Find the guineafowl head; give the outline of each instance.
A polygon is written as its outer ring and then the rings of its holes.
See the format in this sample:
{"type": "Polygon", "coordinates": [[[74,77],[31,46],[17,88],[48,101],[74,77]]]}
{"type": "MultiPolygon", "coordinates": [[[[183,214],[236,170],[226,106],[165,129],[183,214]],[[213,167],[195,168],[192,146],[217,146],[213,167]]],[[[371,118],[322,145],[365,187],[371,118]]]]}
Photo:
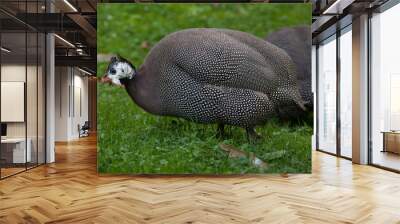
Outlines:
{"type": "Polygon", "coordinates": [[[129,80],[134,78],[136,74],[136,70],[132,63],[131,63],[127,60],[119,56],[115,57],[112,57],[109,65],[108,66],[105,78],[110,80],[113,84],[120,85],[122,80],[129,80]]]}

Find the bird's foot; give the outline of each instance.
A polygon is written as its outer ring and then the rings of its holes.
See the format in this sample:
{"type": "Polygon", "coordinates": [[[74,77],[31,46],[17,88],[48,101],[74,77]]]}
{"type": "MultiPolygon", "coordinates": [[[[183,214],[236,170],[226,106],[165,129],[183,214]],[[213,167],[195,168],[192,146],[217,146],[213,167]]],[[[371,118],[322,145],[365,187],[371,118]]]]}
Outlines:
{"type": "Polygon", "coordinates": [[[218,127],[216,137],[222,139],[226,138],[225,137],[224,129],[224,125],[222,124],[218,124],[218,127]]]}
{"type": "Polygon", "coordinates": [[[262,136],[256,132],[254,128],[246,128],[247,140],[250,142],[256,142],[261,140],[262,138],[262,136]]]}

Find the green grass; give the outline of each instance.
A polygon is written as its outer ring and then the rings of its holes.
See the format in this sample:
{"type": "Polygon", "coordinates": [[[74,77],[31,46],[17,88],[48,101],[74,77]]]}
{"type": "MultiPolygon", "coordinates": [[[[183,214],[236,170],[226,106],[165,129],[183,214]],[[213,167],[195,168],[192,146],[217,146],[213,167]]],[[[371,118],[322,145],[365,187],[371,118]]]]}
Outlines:
{"type": "MultiPolygon", "coordinates": [[[[289,123],[273,120],[257,130],[263,137],[261,141],[254,143],[247,142],[245,131],[237,127],[227,127],[228,137],[224,140],[216,138],[216,125],[197,124],[178,118],[156,116],[146,113],[133,102],[124,89],[98,83],[98,168],[100,173],[191,173],[208,174],[269,173],[283,172],[294,173],[311,173],[311,141],[312,127],[304,122],[289,123]],[[217,146],[221,142],[229,144],[248,152],[253,152],[259,158],[268,163],[268,169],[262,170],[250,165],[248,159],[231,158],[217,146]],[[273,156],[271,152],[284,151],[283,154],[273,156]]],[[[98,53],[117,53],[129,59],[138,67],[143,61],[147,53],[163,36],[178,30],[194,27],[215,27],[235,29],[251,33],[262,38],[272,31],[285,27],[307,24],[311,23],[311,4],[305,4],[152,4],[98,4],[98,53]]],[[[102,76],[108,64],[98,63],[98,75],[102,76]]]]}

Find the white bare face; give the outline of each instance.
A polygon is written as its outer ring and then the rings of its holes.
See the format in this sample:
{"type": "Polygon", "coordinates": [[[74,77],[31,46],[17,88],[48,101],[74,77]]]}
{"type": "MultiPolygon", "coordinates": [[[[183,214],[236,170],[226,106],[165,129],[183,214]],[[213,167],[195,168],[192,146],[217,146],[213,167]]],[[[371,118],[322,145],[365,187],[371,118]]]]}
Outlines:
{"type": "Polygon", "coordinates": [[[120,79],[126,78],[131,79],[133,78],[134,72],[133,68],[127,63],[125,62],[117,62],[119,61],[112,63],[109,68],[107,76],[111,79],[112,83],[116,84],[117,85],[121,85],[120,79]]]}

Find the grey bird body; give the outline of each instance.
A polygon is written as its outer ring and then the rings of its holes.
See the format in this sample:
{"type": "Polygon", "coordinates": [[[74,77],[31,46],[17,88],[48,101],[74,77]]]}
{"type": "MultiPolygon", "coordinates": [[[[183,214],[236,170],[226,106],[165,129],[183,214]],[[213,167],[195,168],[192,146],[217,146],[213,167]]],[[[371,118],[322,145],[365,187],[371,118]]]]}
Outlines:
{"type": "Polygon", "coordinates": [[[249,128],[262,124],[274,116],[286,116],[290,108],[302,107],[303,103],[298,89],[294,65],[289,56],[281,49],[261,39],[247,33],[224,29],[212,29],[200,28],[179,31],[166,36],[153,47],[134,78],[121,80],[129,94],[142,108],[151,113],[162,115],[181,117],[197,122],[226,124],[249,128]]]}

